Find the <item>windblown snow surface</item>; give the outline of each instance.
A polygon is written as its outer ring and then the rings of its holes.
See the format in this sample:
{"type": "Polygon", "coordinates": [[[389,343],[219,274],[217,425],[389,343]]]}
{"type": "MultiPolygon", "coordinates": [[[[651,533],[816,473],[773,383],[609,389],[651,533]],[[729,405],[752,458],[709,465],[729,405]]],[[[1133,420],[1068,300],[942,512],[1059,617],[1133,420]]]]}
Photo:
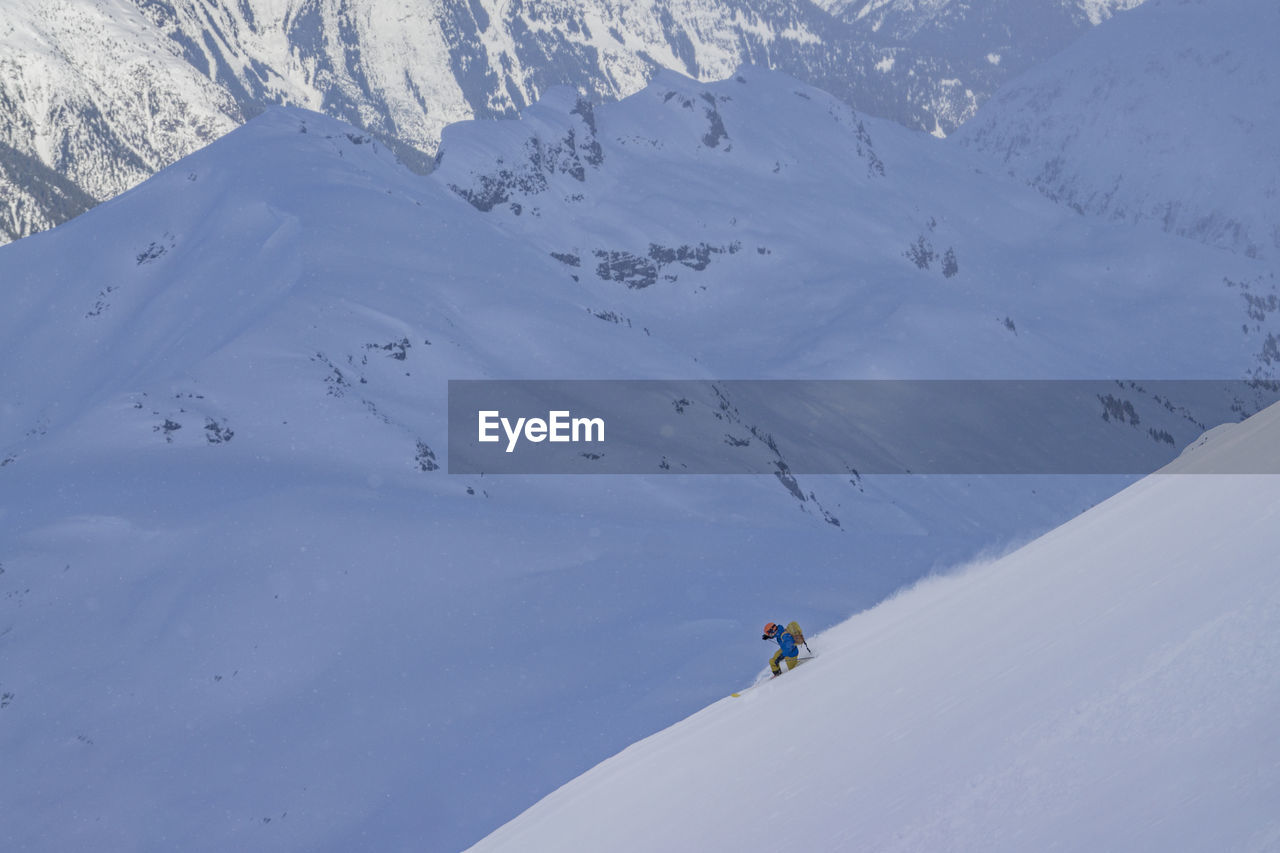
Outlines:
{"type": "Polygon", "coordinates": [[[810,640],[818,660],[734,698],[730,697],[631,747],[565,786],[472,849],[477,852],[590,850],[1014,851],[1055,850],[1274,851],[1280,840],[1280,476],[1203,472],[1276,470],[1280,463],[1280,405],[1238,425],[1219,429],[1161,471],[1012,554],[928,581],[810,640]]]}

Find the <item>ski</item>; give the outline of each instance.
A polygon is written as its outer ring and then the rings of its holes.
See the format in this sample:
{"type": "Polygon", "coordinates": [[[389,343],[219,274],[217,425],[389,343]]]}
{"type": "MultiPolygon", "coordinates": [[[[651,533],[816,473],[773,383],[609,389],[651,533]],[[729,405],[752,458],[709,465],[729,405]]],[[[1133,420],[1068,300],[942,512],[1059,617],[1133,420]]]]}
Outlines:
{"type": "MultiPolygon", "coordinates": [[[[780,676],[771,676],[770,678],[759,681],[739,691],[730,694],[730,698],[737,698],[755,688],[768,683],[780,676]]],[[[802,656],[797,659],[796,669],[805,662],[813,659],[817,656],[812,654],[810,655],[802,656]]]]}

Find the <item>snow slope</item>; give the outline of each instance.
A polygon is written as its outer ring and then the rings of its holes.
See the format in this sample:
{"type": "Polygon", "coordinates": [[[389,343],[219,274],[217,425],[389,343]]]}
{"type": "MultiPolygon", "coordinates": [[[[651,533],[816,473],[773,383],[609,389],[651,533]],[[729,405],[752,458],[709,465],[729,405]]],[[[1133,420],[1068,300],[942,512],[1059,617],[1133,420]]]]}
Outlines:
{"type": "Polygon", "coordinates": [[[999,167],[1073,209],[1115,221],[1140,222],[1233,251],[1274,260],[1280,245],[1280,175],[1273,149],[1280,130],[1280,63],[1273,36],[1280,26],[1280,9],[1266,0],[1227,0],[1216,2],[1159,0],[1121,14],[1001,90],[955,140],[990,157],[999,167]]]}
{"type": "MultiPolygon", "coordinates": [[[[749,680],[758,658],[739,651],[761,622],[785,612],[812,626],[829,625],[937,568],[1050,528],[1128,482],[1117,478],[675,477],[491,477],[447,475],[445,399],[449,378],[1238,377],[1267,374],[1275,317],[1248,313],[1275,288],[1260,262],[1165,235],[1085,221],[1019,184],[982,175],[966,152],[864,115],[784,75],[749,70],[713,85],[670,74],[628,100],[589,109],[559,90],[512,121],[464,123],[445,134],[441,166],[426,178],[409,172],[369,133],[304,110],[275,109],[65,226],[0,249],[0,753],[0,827],[15,849],[459,850],[596,762],[749,680]]],[[[1237,414],[1227,403],[1176,413],[1136,387],[1122,388],[1143,421],[1114,427],[1164,453],[1237,414]]],[[[702,425],[746,434],[750,410],[728,427],[705,407],[702,425]]]]}
{"type": "Polygon", "coordinates": [[[736,698],[728,698],[629,748],[568,784],[477,845],[473,851],[802,849],[899,851],[1152,850],[1275,850],[1280,837],[1280,583],[1274,559],[1280,547],[1280,476],[1188,473],[1257,464],[1274,471],[1280,463],[1280,406],[1274,406],[1196,448],[1182,459],[1016,552],[924,583],[810,640],[819,660],[736,698]]]}

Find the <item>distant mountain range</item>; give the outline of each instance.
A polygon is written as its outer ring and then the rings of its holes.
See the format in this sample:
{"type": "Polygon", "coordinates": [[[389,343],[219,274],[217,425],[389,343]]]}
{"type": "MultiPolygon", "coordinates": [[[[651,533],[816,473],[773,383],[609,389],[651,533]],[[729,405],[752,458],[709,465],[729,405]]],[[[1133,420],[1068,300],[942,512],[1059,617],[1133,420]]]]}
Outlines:
{"type": "Polygon", "coordinates": [[[597,103],[637,92],[662,68],[705,80],[727,78],[743,63],[780,69],[836,95],[859,110],[942,135],[954,131],[1007,78],[1060,49],[1083,31],[1135,0],[1045,0],[989,4],[884,2],[836,4],[827,11],[805,0],[712,0],[611,4],[589,0],[429,2],[404,6],[381,0],[240,0],[236,4],[197,0],[84,0],[75,3],[13,0],[0,27],[0,234],[0,243],[44,230],[135,184],[272,105],[299,105],[349,121],[393,148],[408,166],[426,171],[445,125],[464,118],[512,116],[552,86],[567,84],[597,103]]]}

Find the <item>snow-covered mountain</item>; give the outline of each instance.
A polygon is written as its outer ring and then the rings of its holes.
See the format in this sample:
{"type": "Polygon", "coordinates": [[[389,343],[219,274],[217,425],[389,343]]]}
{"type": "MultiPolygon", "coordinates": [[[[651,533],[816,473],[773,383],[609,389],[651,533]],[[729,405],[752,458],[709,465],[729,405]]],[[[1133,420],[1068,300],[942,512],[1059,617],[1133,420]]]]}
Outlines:
{"type": "Polygon", "coordinates": [[[1144,850],[1273,850],[1280,842],[1280,632],[1280,575],[1274,568],[1280,541],[1280,405],[1202,441],[1179,461],[1003,559],[977,563],[927,582],[808,641],[819,657],[781,678],[711,705],[682,722],[629,748],[560,789],[471,849],[478,851],[783,849],[907,851],[1144,850]],[[1271,472],[1264,475],[1213,476],[1226,469],[1271,472]]]}
{"type": "Polygon", "coordinates": [[[1121,11],[1139,5],[1143,0],[989,0],[978,4],[949,0],[830,0],[818,3],[836,17],[851,24],[857,36],[882,50],[878,70],[902,93],[935,122],[929,129],[947,135],[971,118],[976,110],[1005,82],[1055,54],[1086,31],[1121,11]]]}
{"type": "Polygon", "coordinates": [[[0,240],[7,240],[50,227],[141,181],[155,171],[225,133],[244,120],[243,112],[227,93],[172,50],[171,44],[133,4],[118,2],[46,2],[42,0],[18,0],[7,4],[0,21],[0,195],[0,240]]]}
{"type": "MultiPolygon", "coordinates": [[[[721,696],[754,671],[757,623],[785,612],[814,627],[829,625],[933,570],[1057,524],[1129,481],[1125,478],[675,477],[491,477],[446,474],[446,382],[466,378],[693,378],[1272,377],[1277,319],[1242,297],[1275,298],[1265,265],[1171,236],[1082,219],[1018,183],[984,175],[969,152],[864,114],[785,75],[749,70],[712,85],[668,73],[623,102],[593,106],[566,89],[553,91],[514,121],[474,121],[447,129],[435,172],[416,176],[370,133],[311,112],[276,108],[73,222],[0,249],[0,616],[4,830],[17,849],[460,849],[604,757],[721,696]]],[[[1229,402],[1189,412],[1127,385],[1115,429],[1169,454],[1233,412],[1229,402]]],[[[700,417],[743,442],[751,413],[728,407],[700,417]]]]}
{"type": "MultiPolygon", "coordinates": [[[[822,31],[836,26],[826,15],[802,2],[610,4],[587,2],[506,3],[493,0],[405,5],[387,2],[249,0],[235,4],[188,0],[172,3],[114,0],[48,3],[43,0],[20,0],[8,6],[0,33],[0,111],[4,115],[2,143],[48,168],[97,201],[109,198],[222,134],[271,103],[305,106],[351,121],[396,148],[406,162],[422,164],[433,153],[443,126],[463,118],[514,114],[551,85],[570,84],[598,99],[634,93],[660,68],[676,68],[698,77],[724,78],[745,60],[796,67],[839,67],[841,58],[822,55],[835,40],[822,31]]],[[[38,168],[28,176],[18,162],[6,162],[8,210],[0,234],[9,239],[48,226],[80,208],[42,192],[38,168]]]]}
{"type": "Polygon", "coordinates": [[[1275,259],[1280,246],[1280,173],[1273,143],[1280,133],[1280,60],[1272,37],[1280,26],[1280,8],[1264,0],[1166,2],[1159,0],[1118,16],[1003,89],[956,138],[991,158],[1001,169],[1030,183],[1044,194],[1079,211],[1117,221],[1140,222],[1233,251],[1275,259]]]}
{"type": "Polygon", "coordinates": [[[244,0],[234,4],[192,0],[165,3],[148,0],[17,0],[6,5],[0,24],[0,183],[6,204],[0,212],[0,242],[41,230],[124,190],[273,104],[302,106],[350,121],[391,147],[412,167],[424,169],[444,126],[464,118],[511,116],[555,85],[569,85],[596,102],[635,93],[664,68],[706,80],[728,78],[741,63],[778,68],[833,93],[860,110],[933,131],[950,132],[968,118],[1000,80],[1053,51],[1116,5],[1114,1],[1030,12],[1021,4],[1000,5],[981,13],[957,12],[958,5],[847,9],[848,23],[803,0],[710,0],[612,4],[586,0],[435,2],[405,5],[384,0],[244,0]]]}

